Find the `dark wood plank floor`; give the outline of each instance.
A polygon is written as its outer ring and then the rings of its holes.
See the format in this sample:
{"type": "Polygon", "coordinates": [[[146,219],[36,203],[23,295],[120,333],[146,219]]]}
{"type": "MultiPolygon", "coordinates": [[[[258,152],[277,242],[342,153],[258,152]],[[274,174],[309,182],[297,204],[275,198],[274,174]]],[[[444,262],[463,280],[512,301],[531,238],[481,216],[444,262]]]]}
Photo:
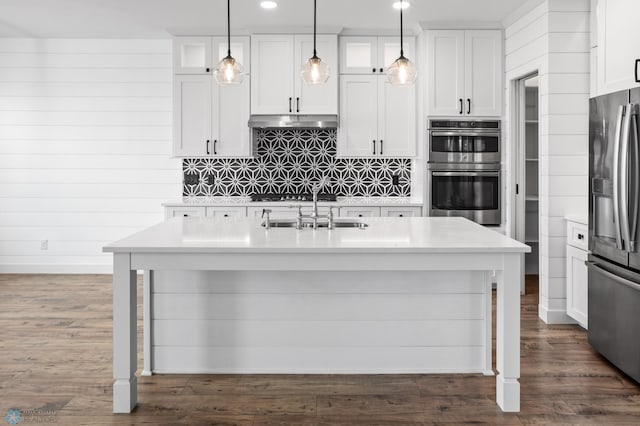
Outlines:
{"type": "Polygon", "coordinates": [[[132,415],[112,415],[111,410],[112,361],[111,346],[111,277],[102,275],[63,276],[59,275],[0,275],[0,416],[13,408],[21,410],[24,422],[54,422],[60,424],[134,424],[325,425],[332,424],[355,425],[446,424],[482,423],[495,425],[558,424],[601,425],[640,424],[640,387],[617,371],[591,349],[586,340],[586,334],[579,326],[546,326],[537,316],[537,282],[534,276],[527,279],[527,294],[522,303],[522,413],[502,414],[495,404],[495,378],[478,375],[400,375],[346,376],[300,375],[282,376],[188,375],[141,377],[139,384],[139,405],[132,415]]]}

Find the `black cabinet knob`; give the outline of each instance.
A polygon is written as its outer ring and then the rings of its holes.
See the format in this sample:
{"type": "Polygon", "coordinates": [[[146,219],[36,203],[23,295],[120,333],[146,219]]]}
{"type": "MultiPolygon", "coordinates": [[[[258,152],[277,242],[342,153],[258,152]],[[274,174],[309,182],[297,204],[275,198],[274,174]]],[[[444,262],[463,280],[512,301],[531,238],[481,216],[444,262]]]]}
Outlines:
{"type": "Polygon", "coordinates": [[[399,217],[404,217],[404,215],[403,214],[399,214],[399,217]]]}
{"type": "Polygon", "coordinates": [[[188,214],[183,214],[184,217],[188,217],[188,214]]]}
{"type": "Polygon", "coordinates": [[[229,217],[228,214],[224,214],[224,217],[229,217]]]}
{"type": "Polygon", "coordinates": [[[579,240],[583,240],[584,238],[584,234],[578,234],[578,238],[579,240]]]}
{"type": "Polygon", "coordinates": [[[363,217],[363,215],[362,214],[358,214],[358,217],[363,217]]]}
{"type": "Polygon", "coordinates": [[[372,71],[373,72],[375,73],[376,72],[376,68],[373,68],[372,71]]]}
{"type": "Polygon", "coordinates": [[[382,68],[380,68],[379,71],[381,73],[385,70],[382,68]]]}
{"type": "Polygon", "coordinates": [[[210,68],[206,68],[206,72],[209,73],[210,72],[210,68]]]}

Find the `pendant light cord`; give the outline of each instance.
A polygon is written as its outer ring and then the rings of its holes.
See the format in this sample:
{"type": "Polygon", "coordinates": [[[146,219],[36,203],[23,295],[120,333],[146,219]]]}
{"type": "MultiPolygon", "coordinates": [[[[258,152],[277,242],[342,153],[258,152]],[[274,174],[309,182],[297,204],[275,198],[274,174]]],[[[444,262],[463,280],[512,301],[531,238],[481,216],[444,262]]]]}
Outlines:
{"type": "Polygon", "coordinates": [[[317,58],[316,44],[316,32],[317,32],[316,28],[317,8],[317,0],[314,0],[314,46],[313,57],[316,58],[317,58]]]}
{"type": "Polygon", "coordinates": [[[400,0],[400,22],[401,26],[400,37],[401,46],[400,53],[400,58],[404,58],[403,45],[403,0],[400,0]]]}
{"type": "Polygon", "coordinates": [[[230,38],[230,0],[227,0],[227,14],[228,34],[228,58],[231,58],[230,38]]]}

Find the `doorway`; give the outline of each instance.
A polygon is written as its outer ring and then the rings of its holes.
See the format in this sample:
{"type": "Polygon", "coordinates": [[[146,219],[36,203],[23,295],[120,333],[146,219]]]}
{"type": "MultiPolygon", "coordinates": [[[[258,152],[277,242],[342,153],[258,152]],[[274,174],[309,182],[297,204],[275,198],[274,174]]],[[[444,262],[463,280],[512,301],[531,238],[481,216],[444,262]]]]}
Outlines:
{"type": "Polygon", "coordinates": [[[537,281],[539,273],[539,224],[540,220],[539,197],[539,175],[540,167],[539,144],[539,79],[537,72],[517,80],[517,107],[516,124],[517,128],[516,161],[516,168],[515,172],[516,180],[516,239],[530,246],[532,252],[525,254],[524,274],[537,281]]]}

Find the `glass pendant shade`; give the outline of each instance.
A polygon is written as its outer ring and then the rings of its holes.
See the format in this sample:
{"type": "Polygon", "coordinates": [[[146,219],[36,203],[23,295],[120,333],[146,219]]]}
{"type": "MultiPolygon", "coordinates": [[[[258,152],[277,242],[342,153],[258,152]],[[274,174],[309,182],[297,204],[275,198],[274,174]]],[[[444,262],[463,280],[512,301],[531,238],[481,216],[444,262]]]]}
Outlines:
{"type": "Polygon", "coordinates": [[[301,71],[301,75],[303,80],[306,84],[315,85],[324,83],[328,80],[330,71],[328,65],[321,60],[321,59],[314,55],[303,65],[301,71]]]}
{"type": "Polygon", "coordinates": [[[219,85],[233,85],[242,83],[244,76],[244,70],[242,64],[229,55],[220,61],[214,72],[215,78],[219,85]]]}
{"type": "Polygon", "coordinates": [[[403,86],[413,85],[417,76],[417,70],[414,64],[408,59],[401,55],[393,64],[387,68],[386,72],[388,80],[392,85],[403,86]]]}

